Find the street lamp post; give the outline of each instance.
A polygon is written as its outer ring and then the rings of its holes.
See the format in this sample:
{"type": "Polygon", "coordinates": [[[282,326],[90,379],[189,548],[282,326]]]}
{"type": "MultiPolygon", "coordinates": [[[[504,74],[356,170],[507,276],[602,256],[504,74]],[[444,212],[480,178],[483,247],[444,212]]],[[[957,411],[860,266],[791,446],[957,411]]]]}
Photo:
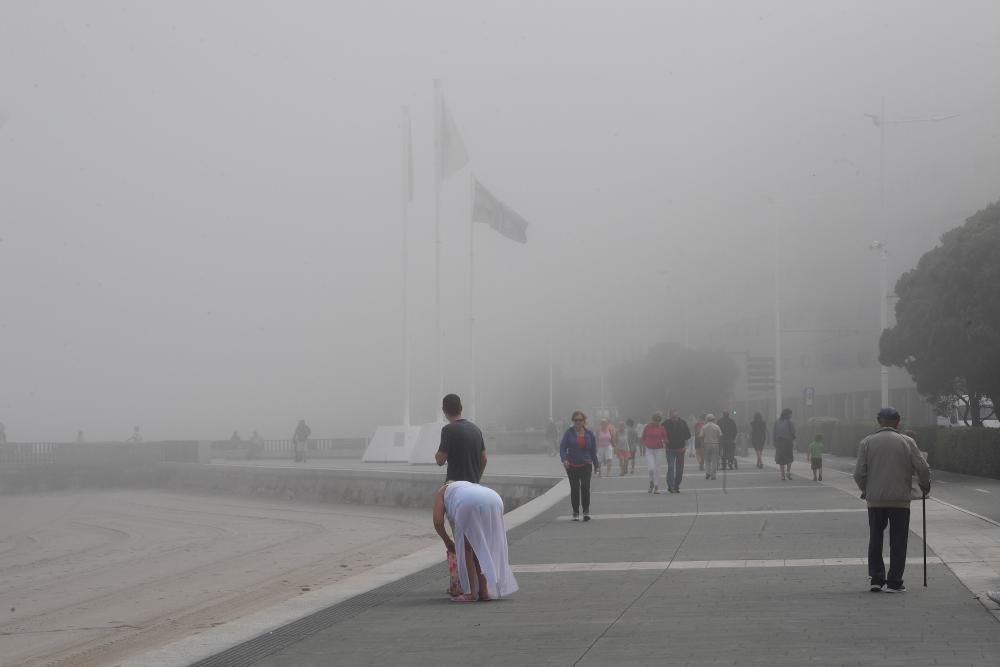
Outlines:
{"type": "MultiPolygon", "coordinates": [[[[881,239],[870,244],[869,248],[880,253],[881,267],[880,301],[881,305],[880,313],[881,323],[880,334],[888,327],[888,292],[887,273],[888,253],[885,240],[888,236],[888,221],[886,211],[885,186],[885,161],[886,126],[919,123],[936,123],[957,117],[960,114],[938,115],[922,118],[896,119],[887,119],[885,112],[885,99],[883,96],[879,114],[865,114],[879,130],[880,135],[879,212],[881,227],[881,239]]],[[[880,363],[881,407],[889,406],[889,391],[888,368],[880,363]]]]}
{"type": "MultiPolygon", "coordinates": [[[[889,300],[887,279],[888,251],[886,243],[882,241],[875,241],[868,245],[870,249],[878,252],[880,256],[880,292],[881,298],[880,321],[880,332],[884,332],[888,325],[888,300],[889,300]]],[[[889,404],[889,390],[888,367],[880,363],[881,406],[886,408],[889,404]]]]}
{"type": "Polygon", "coordinates": [[[783,409],[782,392],[782,351],[781,328],[781,302],[780,245],[781,240],[776,217],[775,220],[774,259],[773,263],[774,271],[774,294],[773,303],[775,356],[774,361],[774,386],[776,418],[780,418],[783,409]]]}

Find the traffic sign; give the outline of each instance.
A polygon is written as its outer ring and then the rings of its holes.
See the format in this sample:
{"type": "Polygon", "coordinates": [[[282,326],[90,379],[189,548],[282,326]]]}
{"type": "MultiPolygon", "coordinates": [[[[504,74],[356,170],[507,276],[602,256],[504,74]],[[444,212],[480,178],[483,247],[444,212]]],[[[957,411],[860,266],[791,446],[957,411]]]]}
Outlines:
{"type": "Polygon", "coordinates": [[[773,390],[776,384],[775,375],[775,361],[774,357],[756,357],[747,355],[746,360],[746,367],[747,387],[748,391],[760,391],[773,390]]]}

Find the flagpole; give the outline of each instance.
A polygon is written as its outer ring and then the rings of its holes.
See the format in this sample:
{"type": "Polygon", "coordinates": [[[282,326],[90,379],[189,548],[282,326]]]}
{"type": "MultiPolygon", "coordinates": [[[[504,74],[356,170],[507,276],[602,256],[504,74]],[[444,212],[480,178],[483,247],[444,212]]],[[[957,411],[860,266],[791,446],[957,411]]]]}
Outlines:
{"type": "Polygon", "coordinates": [[[440,79],[434,78],[434,211],[435,233],[435,337],[437,372],[437,395],[435,399],[433,415],[437,415],[440,402],[444,394],[442,347],[441,302],[441,232],[440,209],[442,170],[441,141],[442,104],[440,79]]]}
{"type": "Polygon", "coordinates": [[[553,354],[552,350],[553,344],[551,331],[550,330],[548,344],[548,406],[549,420],[552,421],[554,417],[553,408],[553,354]]]}
{"type": "Polygon", "coordinates": [[[410,372],[408,343],[407,262],[407,249],[408,241],[407,218],[408,206],[412,193],[412,143],[408,108],[403,106],[402,111],[403,133],[403,155],[401,179],[402,189],[401,222],[401,312],[402,326],[401,337],[403,392],[403,426],[408,429],[411,423],[410,404],[410,372]]]}
{"type": "Polygon", "coordinates": [[[472,213],[475,202],[475,178],[470,174],[470,204],[469,249],[469,302],[468,306],[469,320],[470,376],[470,384],[469,419],[475,421],[477,404],[477,368],[475,326],[475,309],[474,305],[475,269],[474,253],[475,227],[472,213]]]}

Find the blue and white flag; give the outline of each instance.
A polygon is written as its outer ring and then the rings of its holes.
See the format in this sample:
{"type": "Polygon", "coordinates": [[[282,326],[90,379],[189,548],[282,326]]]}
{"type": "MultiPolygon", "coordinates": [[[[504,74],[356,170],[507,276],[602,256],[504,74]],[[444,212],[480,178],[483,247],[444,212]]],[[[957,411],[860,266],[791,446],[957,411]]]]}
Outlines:
{"type": "Polygon", "coordinates": [[[526,229],[528,225],[527,221],[514,210],[499,200],[476,179],[475,181],[472,217],[473,222],[485,223],[504,236],[519,243],[526,243],[526,229]]]}

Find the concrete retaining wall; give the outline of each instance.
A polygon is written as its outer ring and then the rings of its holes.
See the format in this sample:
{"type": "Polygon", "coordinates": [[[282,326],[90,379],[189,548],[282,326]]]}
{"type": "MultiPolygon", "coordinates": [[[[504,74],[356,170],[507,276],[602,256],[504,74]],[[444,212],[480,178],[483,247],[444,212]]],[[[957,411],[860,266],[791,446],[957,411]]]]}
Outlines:
{"type": "Polygon", "coordinates": [[[0,494],[43,493],[80,489],[111,489],[118,488],[141,489],[154,487],[156,480],[155,468],[159,465],[172,465],[155,463],[131,466],[110,464],[106,466],[91,465],[58,464],[0,465],[0,494]]]}
{"type": "MultiPolygon", "coordinates": [[[[182,493],[239,495],[311,503],[339,503],[424,508],[431,507],[434,493],[444,480],[440,473],[290,468],[269,468],[257,466],[205,465],[190,463],[157,463],[137,466],[89,466],[52,464],[46,465],[0,466],[0,493],[37,493],[86,488],[93,489],[159,489],[182,493]]],[[[503,498],[506,510],[511,510],[539,496],[558,482],[560,478],[544,478],[501,476],[491,478],[487,475],[484,484],[497,491],[503,498]]]]}
{"type": "MultiPolygon", "coordinates": [[[[257,466],[164,464],[158,467],[156,487],[168,490],[197,493],[220,493],[280,499],[314,503],[343,503],[422,508],[431,506],[434,493],[443,482],[443,474],[433,473],[352,470],[284,468],[264,468],[257,466]]],[[[485,479],[484,484],[495,490],[504,500],[505,509],[509,511],[541,495],[560,480],[556,478],[541,478],[505,476],[485,479]]]]}

